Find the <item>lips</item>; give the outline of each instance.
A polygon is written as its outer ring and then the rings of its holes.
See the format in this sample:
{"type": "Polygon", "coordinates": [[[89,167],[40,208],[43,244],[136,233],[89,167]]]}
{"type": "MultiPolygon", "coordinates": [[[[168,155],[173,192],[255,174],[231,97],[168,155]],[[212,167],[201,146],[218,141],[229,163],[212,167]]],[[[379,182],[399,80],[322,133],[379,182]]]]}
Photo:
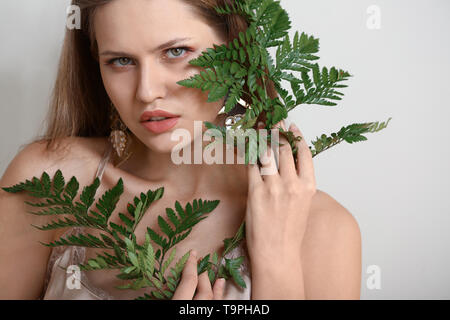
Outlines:
{"type": "Polygon", "coordinates": [[[151,118],[156,117],[175,118],[179,117],[179,115],[172,114],[168,112],[161,110],[156,110],[154,111],[147,111],[142,114],[140,118],[140,121],[143,122],[149,121],[151,118]]]}
{"type": "Polygon", "coordinates": [[[180,116],[161,110],[156,110],[152,111],[147,111],[142,114],[140,118],[141,124],[149,131],[153,133],[157,134],[168,131],[176,125],[180,116]],[[168,119],[153,121],[149,120],[154,117],[164,117],[168,119]]]}
{"type": "Polygon", "coordinates": [[[155,134],[159,134],[168,131],[174,127],[177,123],[180,117],[173,117],[165,120],[157,121],[143,121],[142,124],[147,130],[155,134]]]}

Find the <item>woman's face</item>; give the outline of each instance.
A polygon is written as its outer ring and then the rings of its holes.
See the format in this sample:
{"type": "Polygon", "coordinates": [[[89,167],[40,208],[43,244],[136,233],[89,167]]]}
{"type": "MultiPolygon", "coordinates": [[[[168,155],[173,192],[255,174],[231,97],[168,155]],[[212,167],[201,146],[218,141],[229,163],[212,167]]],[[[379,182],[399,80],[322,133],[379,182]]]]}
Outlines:
{"type": "MultiPolygon", "coordinates": [[[[139,140],[149,148],[159,152],[170,152],[178,142],[170,139],[172,131],[181,128],[190,131],[191,142],[194,138],[194,121],[203,121],[216,122],[218,113],[223,105],[223,99],[213,103],[207,103],[208,92],[203,92],[199,89],[189,88],[178,85],[177,82],[199,73],[202,69],[188,64],[189,60],[199,56],[208,48],[225,43],[212,27],[199,18],[189,5],[180,0],[115,0],[98,8],[95,16],[94,25],[99,54],[100,70],[105,88],[123,121],[139,140]],[[176,125],[171,129],[162,133],[151,132],[140,122],[141,115],[146,111],[162,110],[180,116],[176,125]],[[160,46],[176,39],[183,39],[167,45],[160,46]]],[[[206,129],[203,124],[202,131],[206,129]]]]}

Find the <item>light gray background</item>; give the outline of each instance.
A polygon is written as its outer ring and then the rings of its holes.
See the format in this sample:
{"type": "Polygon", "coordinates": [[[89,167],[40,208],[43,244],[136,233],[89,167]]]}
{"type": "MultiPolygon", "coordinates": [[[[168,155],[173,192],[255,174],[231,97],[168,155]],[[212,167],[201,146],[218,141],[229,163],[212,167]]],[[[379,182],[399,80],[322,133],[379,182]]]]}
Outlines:
{"type": "MultiPolygon", "coordinates": [[[[282,0],[281,4],[288,10],[292,21],[292,36],[297,29],[319,38],[321,46],[319,63],[323,66],[335,66],[349,71],[354,76],[348,83],[343,101],[336,107],[314,106],[301,106],[291,112],[289,118],[299,125],[309,142],[324,133],[337,132],[342,126],[357,122],[386,121],[389,117],[393,118],[387,128],[378,133],[367,135],[368,141],[352,144],[343,143],[314,158],[318,188],[332,195],[354,215],[360,225],[363,245],[363,261],[361,291],[361,299],[450,299],[449,228],[450,224],[449,181],[449,132],[447,126],[449,114],[450,37],[446,34],[450,27],[450,1],[362,0],[316,0],[312,1],[282,0]],[[381,30],[370,30],[367,26],[367,7],[377,4],[381,10],[381,30]],[[367,267],[377,265],[381,270],[381,289],[369,290],[366,284],[368,278],[367,267]]],[[[0,97],[0,173],[2,174],[15,155],[20,145],[29,141],[39,129],[46,112],[64,34],[66,0],[1,0],[0,5],[0,97]]]]}

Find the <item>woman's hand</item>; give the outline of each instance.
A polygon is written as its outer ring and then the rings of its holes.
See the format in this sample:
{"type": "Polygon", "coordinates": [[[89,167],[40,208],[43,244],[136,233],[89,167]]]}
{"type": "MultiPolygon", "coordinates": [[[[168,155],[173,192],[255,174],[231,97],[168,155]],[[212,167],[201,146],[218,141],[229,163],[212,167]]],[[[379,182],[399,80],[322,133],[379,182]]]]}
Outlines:
{"type": "MultiPolygon", "coordinates": [[[[288,128],[297,136],[302,136],[302,141],[296,141],[297,150],[297,166],[294,161],[292,150],[286,138],[279,134],[279,142],[285,144],[279,147],[279,168],[277,168],[273,150],[268,146],[267,151],[261,159],[262,165],[260,169],[258,164],[249,164],[248,169],[249,185],[245,220],[246,224],[246,240],[252,265],[271,267],[277,265],[288,265],[300,261],[301,247],[306,228],[308,218],[313,197],[316,191],[316,183],[311,152],[301,132],[294,124],[288,128]],[[268,172],[272,174],[264,174],[268,172]]],[[[274,127],[281,126],[285,130],[283,121],[274,127]]],[[[276,127],[272,133],[276,134],[275,130],[280,130],[276,127]]]]}
{"type": "Polygon", "coordinates": [[[212,288],[208,275],[206,271],[199,275],[197,273],[197,259],[196,252],[192,250],[183,270],[180,282],[171,300],[222,300],[225,286],[225,279],[221,278],[216,280],[214,284],[214,288],[212,288]]]}

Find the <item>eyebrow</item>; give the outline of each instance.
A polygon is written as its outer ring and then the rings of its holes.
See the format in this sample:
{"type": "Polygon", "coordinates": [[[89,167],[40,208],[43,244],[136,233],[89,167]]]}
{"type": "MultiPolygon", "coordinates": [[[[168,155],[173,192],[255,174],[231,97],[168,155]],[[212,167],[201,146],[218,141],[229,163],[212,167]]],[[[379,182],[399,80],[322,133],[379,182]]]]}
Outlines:
{"type": "MultiPolygon", "coordinates": [[[[188,40],[190,40],[193,38],[186,37],[184,38],[176,38],[169,41],[158,46],[158,47],[151,51],[152,52],[154,52],[174,45],[180,42],[188,40]]],[[[108,55],[123,56],[131,56],[131,55],[125,52],[115,51],[108,50],[100,53],[100,56],[108,55]]]]}

